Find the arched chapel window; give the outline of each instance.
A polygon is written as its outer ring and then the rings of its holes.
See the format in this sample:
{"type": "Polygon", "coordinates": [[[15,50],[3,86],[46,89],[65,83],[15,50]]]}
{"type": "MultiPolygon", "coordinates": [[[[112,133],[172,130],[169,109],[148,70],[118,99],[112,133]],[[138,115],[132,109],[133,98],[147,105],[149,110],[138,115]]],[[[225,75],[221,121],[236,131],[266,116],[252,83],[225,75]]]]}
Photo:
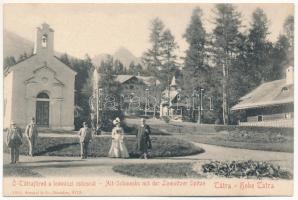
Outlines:
{"type": "Polygon", "coordinates": [[[47,34],[44,34],[42,37],[42,47],[47,47],[47,41],[48,39],[47,34]]]}
{"type": "Polygon", "coordinates": [[[45,92],[42,92],[38,94],[37,97],[38,98],[44,98],[49,99],[48,93],[47,95],[45,92]]]}

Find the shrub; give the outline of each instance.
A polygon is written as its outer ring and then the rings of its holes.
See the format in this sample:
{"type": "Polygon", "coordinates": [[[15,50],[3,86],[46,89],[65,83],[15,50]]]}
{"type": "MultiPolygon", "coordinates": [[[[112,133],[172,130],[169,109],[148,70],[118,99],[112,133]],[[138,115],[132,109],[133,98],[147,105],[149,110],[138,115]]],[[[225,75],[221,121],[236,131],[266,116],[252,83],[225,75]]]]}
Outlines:
{"type": "Polygon", "coordinates": [[[170,122],[170,118],[167,116],[162,116],[161,118],[164,122],[169,123],[170,122]]]}
{"type": "Polygon", "coordinates": [[[289,172],[280,168],[280,166],[274,166],[273,164],[266,162],[248,160],[250,161],[232,161],[230,162],[226,161],[222,162],[218,161],[212,161],[203,165],[202,166],[203,172],[206,173],[212,173],[218,176],[221,176],[230,178],[234,177],[243,178],[255,177],[259,179],[267,177],[269,178],[273,178],[292,179],[293,175],[289,172]]]}

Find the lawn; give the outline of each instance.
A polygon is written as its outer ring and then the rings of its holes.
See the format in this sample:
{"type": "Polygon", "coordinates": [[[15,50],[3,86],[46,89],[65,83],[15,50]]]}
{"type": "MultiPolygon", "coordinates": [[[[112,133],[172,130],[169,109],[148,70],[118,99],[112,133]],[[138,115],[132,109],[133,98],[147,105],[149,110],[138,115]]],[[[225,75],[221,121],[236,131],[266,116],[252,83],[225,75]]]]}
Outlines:
{"type": "Polygon", "coordinates": [[[271,151],[284,152],[288,152],[293,153],[294,145],[293,140],[273,141],[266,140],[262,140],[258,137],[244,138],[233,138],[227,134],[221,133],[218,133],[214,134],[197,134],[199,135],[191,134],[185,134],[177,136],[176,137],[184,139],[190,141],[201,143],[221,146],[228,147],[244,149],[257,150],[271,151]]]}
{"type": "Polygon", "coordinates": [[[159,163],[157,164],[127,164],[114,166],[113,169],[116,172],[130,176],[145,178],[203,178],[206,176],[203,176],[192,170],[192,163],[159,163]]]}
{"type": "MultiPolygon", "coordinates": [[[[288,152],[293,153],[294,149],[294,132],[293,128],[284,128],[262,127],[250,127],[231,125],[221,125],[203,124],[199,125],[195,123],[185,122],[176,123],[172,122],[168,123],[168,124],[160,120],[147,120],[147,121],[151,128],[155,130],[155,132],[161,132],[164,134],[169,134],[185,140],[190,141],[207,144],[236,148],[255,150],[273,151],[282,152],[288,152]]],[[[128,125],[133,126],[139,122],[134,119],[128,119],[127,121],[128,125]]]]}
{"type": "MultiPolygon", "coordinates": [[[[190,143],[172,136],[152,136],[152,146],[153,148],[150,155],[153,157],[166,157],[181,156],[192,155],[204,152],[204,150],[190,143]]],[[[73,137],[39,137],[37,145],[37,155],[62,156],[80,156],[80,149],[79,138],[73,137]]],[[[107,157],[109,149],[111,145],[111,137],[105,136],[95,137],[90,147],[89,156],[96,157],[107,157]]],[[[136,138],[132,136],[126,136],[125,139],[125,143],[127,147],[131,157],[138,157],[140,156],[136,151],[135,153],[136,138]]],[[[28,155],[28,143],[26,139],[24,139],[23,144],[20,149],[20,153],[24,155],[28,155]]],[[[9,152],[7,147],[4,143],[4,152],[9,152]]]]}
{"type": "Polygon", "coordinates": [[[18,165],[19,164],[9,165],[11,164],[7,164],[3,165],[3,176],[8,177],[40,177],[42,176],[38,173],[33,171],[27,167],[23,167],[18,165]]]}

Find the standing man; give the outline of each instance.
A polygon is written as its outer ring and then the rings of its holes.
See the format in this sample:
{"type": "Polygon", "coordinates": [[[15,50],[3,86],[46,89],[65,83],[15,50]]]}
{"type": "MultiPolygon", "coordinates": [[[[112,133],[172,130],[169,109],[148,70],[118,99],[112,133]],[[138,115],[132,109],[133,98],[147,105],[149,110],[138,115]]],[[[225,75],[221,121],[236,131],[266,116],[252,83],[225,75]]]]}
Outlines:
{"type": "Polygon", "coordinates": [[[8,130],[7,137],[6,143],[7,141],[7,145],[10,149],[11,153],[11,164],[16,164],[14,163],[19,162],[19,147],[21,146],[22,142],[23,135],[22,135],[20,127],[19,129],[14,122],[11,122],[11,126],[8,130]]]}
{"type": "Polygon", "coordinates": [[[79,133],[78,133],[80,137],[81,151],[81,159],[86,159],[88,154],[88,146],[90,142],[92,139],[92,133],[90,129],[89,130],[88,126],[86,122],[83,122],[83,126],[79,131],[79,133]]]}
{"type": "Polygon", "coordinates": [[[36,147],[37,140],[38,134],[37,128],[35,123],[35,119],[33,117],[31,121],[28,125],[27,124],[26,130],[25,132],[28,139],[29,145],[29,156],[34,156],[35,151],[36,147]]]}
{"type": "Polygon", "coordinates": [[[143,117],[141,120],[141,125],[138,129],[137,138],[137,151],[141,152],[141,158],[147,159],[148,158],[147,153],[148,155],[148,149],[150,149],[152,148],[150,136],[151,132],[149,125],[147,125],[145,120],[143,117]]]}

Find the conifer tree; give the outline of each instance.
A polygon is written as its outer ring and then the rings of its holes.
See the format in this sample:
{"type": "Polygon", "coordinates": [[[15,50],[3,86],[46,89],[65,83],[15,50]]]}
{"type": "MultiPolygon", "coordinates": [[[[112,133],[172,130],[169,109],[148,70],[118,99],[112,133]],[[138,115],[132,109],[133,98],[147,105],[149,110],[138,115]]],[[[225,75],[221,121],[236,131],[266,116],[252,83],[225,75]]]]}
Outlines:
{"type": "Polygon", "coordinates": [[[241,26],[241,18],[240,14],[232,4],[217,4],[215,7],[215,14],[216,14],[214,23],[215,27],[213,31],[212,45],[213,61],[216,67],[222,68],[222,76],[221,80],[222,90],[222,120],[223,124],[229,124],[229,86],[230,72],[232,63],[239,52],[237,45],[240,39],[240,35],[239,29],[241,26]]]}

